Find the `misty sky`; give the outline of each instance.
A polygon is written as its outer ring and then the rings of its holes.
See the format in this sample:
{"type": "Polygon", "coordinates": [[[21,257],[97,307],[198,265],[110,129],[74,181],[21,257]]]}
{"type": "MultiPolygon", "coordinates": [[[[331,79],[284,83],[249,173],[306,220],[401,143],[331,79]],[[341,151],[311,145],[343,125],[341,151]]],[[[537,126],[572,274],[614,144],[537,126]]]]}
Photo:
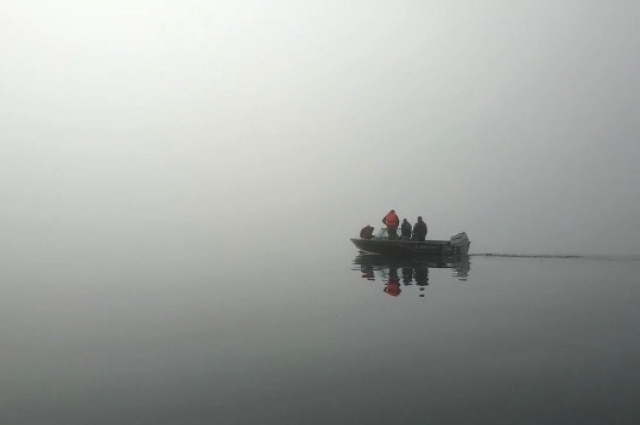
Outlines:
{"type": "Polygon", "coordinates": [[[464,229],[469,235],[475,252],[640,254],[640,120],[640,3],[631,1],[353,1],[40,1],[0,2],[0,230],[4,236],[3,254],[19,245],[26,249],[44,242],[47,229],[134,229],[140,226],[188,227],[216,237],[263,240],[297,229],[296,241],[317,239],[333,246],[347,246],[365,223],[379,227],[382,216],[391,208],[412,221],[421,214],[429,225],[431,238],[445,238],[464,229]]]}

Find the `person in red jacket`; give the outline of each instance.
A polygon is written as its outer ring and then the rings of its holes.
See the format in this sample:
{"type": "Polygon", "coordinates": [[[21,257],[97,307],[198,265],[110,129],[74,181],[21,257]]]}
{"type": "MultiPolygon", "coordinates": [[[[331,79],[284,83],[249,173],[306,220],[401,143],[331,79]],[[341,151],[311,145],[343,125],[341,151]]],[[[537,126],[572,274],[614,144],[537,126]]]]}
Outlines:
{"type": "Polygon", "coordinates": [[[390,240],[398,238],[397,233],[397,229],[400,222],[398,216],[396,215],[395,210],[391,210],[383,219],[382,222],[387,226],[388,236],[390,240]]]}

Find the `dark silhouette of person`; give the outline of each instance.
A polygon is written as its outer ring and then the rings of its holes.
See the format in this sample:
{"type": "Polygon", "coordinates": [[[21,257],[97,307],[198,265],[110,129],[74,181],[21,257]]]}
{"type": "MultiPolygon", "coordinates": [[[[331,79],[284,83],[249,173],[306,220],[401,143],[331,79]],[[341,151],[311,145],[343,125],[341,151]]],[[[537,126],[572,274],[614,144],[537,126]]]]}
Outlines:
{"type": "Polygon", "coordinates": [[[364,265],[361,265],[362,278],[366,278],[367,280],[374,281],[375,279],[374,271],[372,266],[362,264],[364,265]]]}
{"type": "Polygon", "coordinates": [[[429,271],[428,267],[420,265],[415,267],[414,276],[416,281],[416,285],[420,286],[422,291],[424,287],[425,287],[429,285],[429,271]]]}
{"type": "Polygon", "coordinates": [[[373,237],[374,227],[370,226],[371,225],[367,225],[361,229],[360,234],[360,238],[363,239],[372,239],[373,237]]]}
{"type": "Polygon", "coordinates": [[[401,228],[401,236],[403,240],[410,240],[412,232],[412,227],[410,223],[408,222],[406,218],[402,221],[401,228]]]}
{"type": "Polygon", "coordinates": [[[402,281],[405,286],[412,285],[413,277],[413,268],[411,267],[403,267],[402,272],[403,277],[402,281]]]}
{"type": "Polygon", "coordinates": [[[398,217],[395,212],[395,210],[391,210],[382,220],[383,224],[387,225],[388,237],[391,240],[398,238],[397,233],[397,229],[400,223],[398,217]]]}
{"type": "Polygon", "coordinates": [[[426,223],[423,220],[421,216],[419,216],[418,219],[413,228],[413,231],[412,240],[417,241],[425,241],[428,231],[426,223]]]}

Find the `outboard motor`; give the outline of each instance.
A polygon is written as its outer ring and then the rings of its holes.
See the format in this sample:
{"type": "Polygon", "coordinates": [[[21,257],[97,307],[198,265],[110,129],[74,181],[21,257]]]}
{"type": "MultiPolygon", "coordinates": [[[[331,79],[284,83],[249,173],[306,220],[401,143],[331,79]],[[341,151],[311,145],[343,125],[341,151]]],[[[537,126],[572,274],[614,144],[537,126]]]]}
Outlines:
{"type": "Polygon", "coordinates": [[[466,233],[462,232],[455,235],[450,238],[451,244],[458,260],[468,256],[470,241],[466,233]]]}

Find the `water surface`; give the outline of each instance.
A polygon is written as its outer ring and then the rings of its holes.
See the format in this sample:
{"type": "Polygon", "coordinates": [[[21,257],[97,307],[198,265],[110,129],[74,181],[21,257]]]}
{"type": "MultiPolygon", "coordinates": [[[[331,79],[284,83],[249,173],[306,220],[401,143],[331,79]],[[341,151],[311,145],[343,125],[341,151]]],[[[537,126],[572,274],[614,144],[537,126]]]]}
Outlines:
{"type": "Polygon", "coordinates": [[[414,265],[359,265],[354,248],[346,246],[338,249],[303,250],[291,255],[256,256],[238,252],[215,255],[205,250],[162,252],[133,250],[123,255],[95,255],[78,264],[56,255],[6,260],[1,271],[0,324],[2,335],[0,410],[3,424],[213,424],[327,424],[522,423],[567,424],[635,423],[640,417],[640,356],[639,261],[610,258],[535,258],[471,257],[471,264],[456,268],[414,265]]]}

